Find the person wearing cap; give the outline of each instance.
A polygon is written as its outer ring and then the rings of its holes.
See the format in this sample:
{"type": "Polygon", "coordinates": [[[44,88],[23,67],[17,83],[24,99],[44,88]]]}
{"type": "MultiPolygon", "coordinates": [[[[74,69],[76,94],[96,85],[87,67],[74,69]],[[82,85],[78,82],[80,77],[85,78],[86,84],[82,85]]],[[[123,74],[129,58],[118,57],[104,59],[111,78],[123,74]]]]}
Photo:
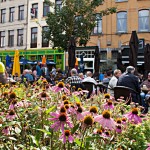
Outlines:
{"type": "Polygon", "coordinates": [[[142,102],[142,106],[145,108],[143,112],[143,113],[147,113],[148,112],[148,108],[149,106],[147,102],[144,100],[150,97],[150,71],[148,74],[148,78],[144,81],[142,82],[140,86],[141,86],[141,88],[142,92],[140,94],[142,102]]]}
{"type": "Polygon", "coordinates": [[[118,80],[117,85],[118,86],[123,86],[128,87],[134,90],[136,92],[132,92],[132,101],[136,103],[139,103],[140,99],[140,91],[141,91],[138,77],[134,75],[135,69],[133,66],[129,66],[126,68],[126,72],[121,75],[118,80]]]}
{"type": "Polygon", "coordinates": [[[4,65],[1,61],[0,64],[0,83],[5,84],[7,83],[7,73],[4,65]]]}

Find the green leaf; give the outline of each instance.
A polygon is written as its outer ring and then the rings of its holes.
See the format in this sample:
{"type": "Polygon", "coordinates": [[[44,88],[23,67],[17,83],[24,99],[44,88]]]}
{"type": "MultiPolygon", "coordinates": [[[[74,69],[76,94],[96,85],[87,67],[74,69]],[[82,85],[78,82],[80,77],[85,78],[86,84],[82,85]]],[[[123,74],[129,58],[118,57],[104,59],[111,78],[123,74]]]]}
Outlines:
{"type": "Polygon", "coordinates": [[[40,131],[48,135],[51,135],[51,132],[47,131],[43,129],[34,129],[40,131]]]}
{"type": "Polygon", "coordinates": [[[74,98],[76,102],[81,102],[79,97],[78,97],[74,95],[74,98]]]}
{"type": "Polygon", "coordinates": [[[17,139],[13,137],[8,137],[10,140],[17,141],[17,139]]]}
{"type": "Polygon", "coordinates": [[[36,146],[39,146],[39,144],[36,138],[34,137],[36,136],[30,135],[29,136],[32,140],[35,145],[36,143],[36,146]]]}
{"type": "Polygon", "coordinates": [[[56,108],[56,106],[52,106],[52,107],[47,110],[46,109],[46,114],[48,114],[56,108]]]}
{"type": "MultiPolygon", "coordinates": [[[[81,141],[78,141],[80,140],[76,138],[75,141],[75,143],[79,146],[81,146],[81,141]]],[[[83,146],[83,145],[82,144],[82,146],[83,146]]]]}
{"type": "Polygon", "coordinates": [[[18,135],[21,131],[21,129],[17,127],[15,127],[15,131],[18,135]]]}
{"type": "Polygon", "coordinates": [[[79,122],[77,125],[73,127],[71,133],[74,134],[79,127],[79,122]]]}

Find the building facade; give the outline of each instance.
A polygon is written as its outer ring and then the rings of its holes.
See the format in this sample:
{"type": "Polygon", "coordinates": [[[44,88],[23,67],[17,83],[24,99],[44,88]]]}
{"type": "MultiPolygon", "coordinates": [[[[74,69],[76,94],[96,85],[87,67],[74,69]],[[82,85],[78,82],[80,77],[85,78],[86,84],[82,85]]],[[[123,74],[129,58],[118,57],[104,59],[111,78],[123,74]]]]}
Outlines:
{"type": "MultiPolygon", "coordinates": [[[[4,0],[0,2],[0,58],[4,63],[5,61],[6,55],[10,55],[12,58],[12,62],[13,60],[14,52],[17,48],[20,52],[20,58],[22,58],[23,57],[33,61],[41,60],[43,55],[46,55],[46,58],[55,62],[56,63],[56,67],[59,68],[64,69],[64,52],[60,50],[51,48],[53,45],[43,37],[43,31],[46,31],[47,25],[45,20],[47,15],[50,11],[54,11],[45,3],[44,4],[44,0],[20,0],[22,1],[16,0],[4,0]]],[[[56,1],[52,1],[50,2],[54,2],[56,1]]]]}
{"type": "Polygon", "coordinates": [[[27,9],[27,0],[17,0],[11,1],[5,0],[1,0],[0,5],[0,51],[7,50],[22,49],[26,49],[27,47],[27,16],[28,18],[27,9]]]}
{"type": "MultiPolygon", "coordinates": [[[[136,30],[138,37],[140,40],[141,48],[138,49],[142,49],[141,50],[138,55],[139,59],[138,64],[141,65],[145,62],[143,60],[144,56],[143,54],[144,50],[143,48],[146,43],[150,43],[150,0],[106,0],[104,3],[97,8],[97,11],[105,9],[109,7],[117,7],[117,13],[108,15],[101,18],[99,16],[97,19],[96,25],[93,32],[92,37],[91,35],[90,40],[87,45],[88,46],[97,46],[97,44],[100,48],[101,54],[100,53],[101,61],[100,59],[101,65],[112,62],[116,62],[118,51],[123,51],[121,52],[126,53],[123,59],[124,59],[123,63],[128,63],[128,52],[124,52],[125,48],[129,50],[129,42],[131,35],[132,31],[136,30]]],[[[81,56],[79,54],[83,53],[84,50],[77,50],[77,56],[81,56]]],[[[90,66],[94,66],[91,63],[94,63],[94,57],[93,60],[91,60],[90,66]]],[[[80,57],[78,57],[79,59],[80,61],[80,57]]],[[[85,60],[87,59],[86,57],[85,60]]]]}

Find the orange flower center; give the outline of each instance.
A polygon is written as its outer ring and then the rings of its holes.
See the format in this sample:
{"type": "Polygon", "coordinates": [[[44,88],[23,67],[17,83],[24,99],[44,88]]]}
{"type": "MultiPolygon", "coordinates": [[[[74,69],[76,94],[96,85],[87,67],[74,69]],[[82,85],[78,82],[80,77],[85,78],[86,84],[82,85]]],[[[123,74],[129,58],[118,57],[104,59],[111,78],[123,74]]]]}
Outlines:
{"type": "Polygon", "coordinates": [[[65,131],[65,136],[69,136],[71,134],[69,130],[65,130],[64,133],[65,131]]]}
{"type": "Polygon", "coordinates": [[[63,82],[59,82],[58,85],[59,88],[63,88],[64,87],[64,83],[63,82]]]}
{"type": "Polygon", "coordinates": [[[87,126],[91,126],[92,125],[94,121],[92,116],[90,115],[86,115],[88,116],[85,116],[83,121],[85,125],[86,124],[87,126]]]}
{"type": "Polygon", "coordinates": [[[105,119],[110,119],[110,112],[107,110],[105,110],[105,112],[104,110],[102,114],[105,119]]]}
{"type": "Polygon", "coordinates": [[[138,109],[137,108],[133,108],[132,110],[132,114],[136,114],[137,116],[138,112],[138,109]]]}
{"type": "Polygon", "coordinates": [[[90,108],[90,112],[95,113],[95,115],[98,111],[98,110],[96,106],[91,106],[90,108]]]}
{"type": "Polygon", "coordinates": [[[59,119],[59,121],[63,121],[61,122],[66,121],[67,118],[65,113],[61,113],[63,114],[60,114],[59,119]]]}

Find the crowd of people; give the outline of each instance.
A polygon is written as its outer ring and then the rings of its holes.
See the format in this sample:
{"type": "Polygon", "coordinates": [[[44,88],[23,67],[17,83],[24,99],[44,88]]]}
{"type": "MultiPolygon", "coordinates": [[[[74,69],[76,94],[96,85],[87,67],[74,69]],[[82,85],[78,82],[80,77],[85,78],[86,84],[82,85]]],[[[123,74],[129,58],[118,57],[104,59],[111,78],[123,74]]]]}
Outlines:
{"type": "MultiPolygon", "coordinates": [[[[27,86],[29,82],[31,84],[35,81],[36,81],[42,76],[46,79],[49,84],[55,85],[56,81],[60,81],[64,78],[64,82],[70,85],[75,87],[75,90],[78,90],[78,88],[85,89],[89,91],[87,98],[90,98],[91,95],[96,93],[98,88],[97,87],[100,81],[102,81],[101,82],[105,88],[104,92],[108,92],[113,98],[114,96],[114,88],[117,86],[122,86],[126,87],[131,88],[134,92],[131,91],[132,97],[132,101],[136,103],[140,103],[145,109],[144,108],[144,113],[148,113],[148,106],[149,108],[148,102],[150,98],[150,73],[148,73],[148,78],[145,80],[142,79],[141,76],[139,77],[134,74],[135,73],[135,69],[132,65],[127,67],[125,72],[123,73],[122,74],[121,70],[117,69],[112,72],[112,70],[107,72],[103,75],[103,79],[101,75],[99,81],[98,81],[93,78],[93,75],[91,71],[87,71],[85,74],[81,73],[78,73],[77,69],[73,68],[70,72],[71,76],[67,77],[60,68],[56,69],[53,65],[50,71],[46,64],[41,65],[40,61],[39,63],[38,61],[37,65],[32,67],[32,69],[24,69],[20,78],[16,73],[13,77],[13,81],[19,81],[27,86]]],[[[8,82],[7,78],[9,77],[8,73],[7,73],[4,65],[1,61],[0,64],[0,83],[5,84],[8,82]]]]}

